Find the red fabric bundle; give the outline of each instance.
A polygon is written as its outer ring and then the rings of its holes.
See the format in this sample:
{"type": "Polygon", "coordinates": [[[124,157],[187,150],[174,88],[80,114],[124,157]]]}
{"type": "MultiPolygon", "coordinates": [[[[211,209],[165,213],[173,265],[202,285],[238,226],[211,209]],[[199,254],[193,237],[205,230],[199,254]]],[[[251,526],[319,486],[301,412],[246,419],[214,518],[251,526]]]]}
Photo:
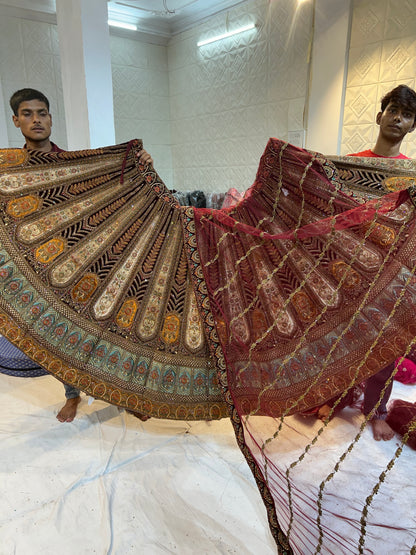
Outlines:
{"type": "Polygon", "coordinates": [[[409,432],[409,436],[406,444],[416,450],[416,403],[413,403],[398,399],[396,399],[390,404],[388,414],[386,421],[394,431],[402,436],[409,432]]]}

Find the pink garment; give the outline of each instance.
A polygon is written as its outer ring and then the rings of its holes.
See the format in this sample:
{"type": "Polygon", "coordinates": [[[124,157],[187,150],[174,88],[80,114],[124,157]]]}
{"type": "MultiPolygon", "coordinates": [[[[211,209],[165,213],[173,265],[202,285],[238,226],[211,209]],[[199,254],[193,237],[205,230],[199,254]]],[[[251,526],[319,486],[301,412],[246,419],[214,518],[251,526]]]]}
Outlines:
{"type": "Polygon", "coordinates": [[[398,368],[397,372],[394,377],[398,381],[405,384],[416,384],[416,363],[411,360],[405,357],[400,363],[401,358],[396,360],[396,367],[398,368]]]}

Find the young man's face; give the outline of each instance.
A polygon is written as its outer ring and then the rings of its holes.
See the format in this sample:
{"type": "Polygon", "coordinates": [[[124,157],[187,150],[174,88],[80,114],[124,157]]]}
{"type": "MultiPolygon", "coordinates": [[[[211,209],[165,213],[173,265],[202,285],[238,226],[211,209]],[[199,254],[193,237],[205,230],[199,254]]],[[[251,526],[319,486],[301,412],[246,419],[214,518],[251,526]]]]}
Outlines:
{"type": "Polygon", "coordinates": [[[380,132],[384,137],[396,142],[400,142],[404,138],[406,134],[413,131],[416,125],[415,120],[416,114],[410,110],[400,105],[394,101],[391,101],[387,106],[384,111],[377,114],[376,122],[380,127],[380,132]]]}
{"type": "Polygon", "coordinates": [[[13,115],[13,120],[16,127],[20,129],[24,137],[31,142],[41,142],[47,140],[51,134],[52,118],[45,103],[39,100],[33,100],[21,102],[18,109],[18,116],[13,115]]]}

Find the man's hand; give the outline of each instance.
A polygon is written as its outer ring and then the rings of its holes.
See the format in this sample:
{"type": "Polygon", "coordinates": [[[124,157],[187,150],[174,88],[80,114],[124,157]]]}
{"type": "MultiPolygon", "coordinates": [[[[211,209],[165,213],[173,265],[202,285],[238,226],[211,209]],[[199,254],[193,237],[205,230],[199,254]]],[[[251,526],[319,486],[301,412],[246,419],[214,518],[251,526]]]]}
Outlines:
{"type": "Polygon", "coordinates": [[[146,150],[142,149],[137,153],[137,157],[140,163],[144,165],[154,164],[153,163],[153,159],[149,153],[146,150]]]}

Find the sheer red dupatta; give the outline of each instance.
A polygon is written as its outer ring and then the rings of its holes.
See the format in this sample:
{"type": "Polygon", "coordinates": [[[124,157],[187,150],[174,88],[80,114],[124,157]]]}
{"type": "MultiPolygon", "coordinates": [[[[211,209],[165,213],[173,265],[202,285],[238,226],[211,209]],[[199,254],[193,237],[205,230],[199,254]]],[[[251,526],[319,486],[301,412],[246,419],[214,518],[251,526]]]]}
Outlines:
{"type": "Polygon", "coordinates": [[[410,181],[398,175],[394,164],[365,165],[365,180],[374,181],[376,188],[370,194],[371,200],[362,205],[362,193],[354,195],[354,184],[359,190],[363,177],[362,170],[348,167],[347,159],[342,159],[340,174],[333,164],[318,154],[302,150],[272,138],[261,160],[255,183],[240,203],[230,209],[215,211],[199,209],[194,211],[195,232],[200,260],[220,348],[212,342],[212,352],[216,356],[222,383],[243,451],[251,462],[253,456],[256,462],[253,468],[262,488],[266,482],[269,489],[262,497],[269,500],[269,513],[272,529],[289,532],[294,509],[287,505],[288,482],[276,464],[274,456],[279,449],[276,445],[285,415],[306,411],[337,395],[343,396],[351,386],[364,380],[405,352],[414,340],[416,329],[414,317],[416,303],[414,209],[406,188],[413,184],[414,166],[409,171],[410,181]],[[378,189],[381,172],[388,188],[398,190],[382,195],[378,189]],[[279,418],[272,424],[260,416],[279,418]],[[271,507],[275,503],[279,525],[271,507]]]}

